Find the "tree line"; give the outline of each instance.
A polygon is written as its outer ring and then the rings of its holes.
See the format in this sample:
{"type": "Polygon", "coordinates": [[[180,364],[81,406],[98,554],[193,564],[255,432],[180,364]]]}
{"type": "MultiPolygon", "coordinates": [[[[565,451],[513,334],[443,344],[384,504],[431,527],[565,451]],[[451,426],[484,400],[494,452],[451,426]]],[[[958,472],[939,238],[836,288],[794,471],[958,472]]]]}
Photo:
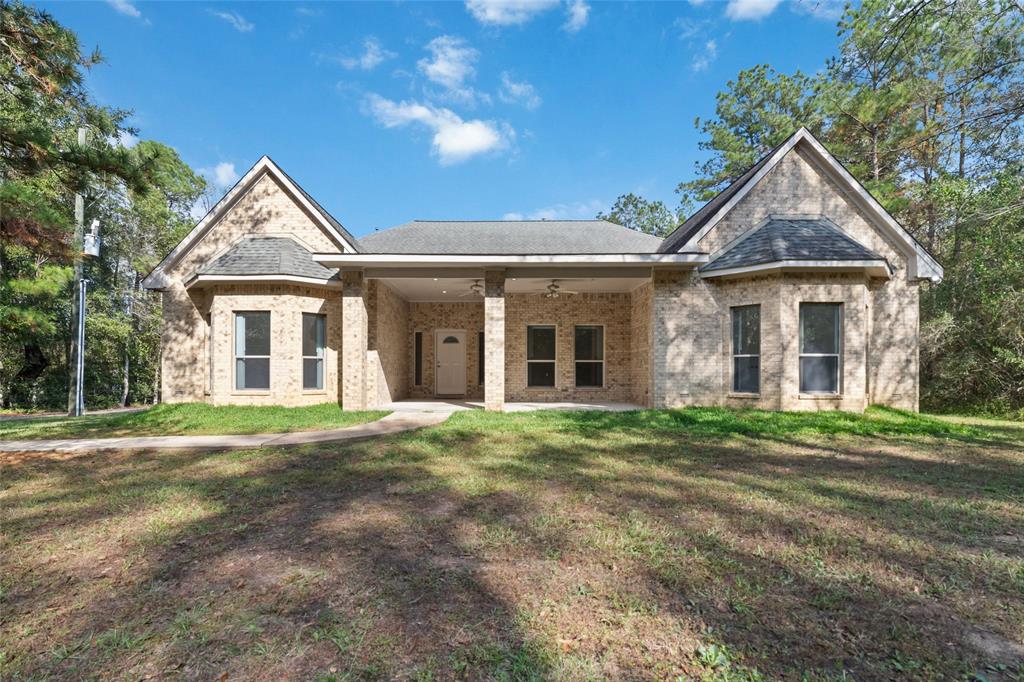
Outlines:
{"type": "Polygon", "coordinates": [[[716,97],[715,117],[694,121],[709,157],[695,167],[695,179],[678,184],[679,205],[674,212],[661,202],[623,194],[603,217],[652,234],[665,235],[698,205],[711,198],[802,125],[811,130],[866,187],[946,268],[942,284],[924,286],[921,301],[921,408],[1024,416],[1024,152],[1021,121],[1024,116],[1024,18],[1021,4],[966,0],[868,0],[859,6],[848,6],[838,23],[839,51],[814,75],[780,73],[767,64],[741,71],[716,97]]]}
{"type": "Polygon", "coordinates": [[[126,122],[129,112],[96,104],[84,86],[84,75],[103,60],[99,52],[84,53],[75,34],[44,12],[20,3],[0,2],[0,310],[0,407],[8,409],[63,409],[68,403],[75,333],[73,273],[80,246],[74,242],[74,195],[83,194],[86,226],[98,219],[103,237],[100,257],[83,261],[84,276],[89,280],[85,393],[90,408],[153,402],[158,398],[161,312],[159,297],[141,288],[141,279],[192,226],[191,209],[207,190],[203,178],[183,163],[172,148],[157,141],[136,141],[135,131],[126,122]],[[85,144],[79,144],[79,129],[85,129],[85,144]]]}

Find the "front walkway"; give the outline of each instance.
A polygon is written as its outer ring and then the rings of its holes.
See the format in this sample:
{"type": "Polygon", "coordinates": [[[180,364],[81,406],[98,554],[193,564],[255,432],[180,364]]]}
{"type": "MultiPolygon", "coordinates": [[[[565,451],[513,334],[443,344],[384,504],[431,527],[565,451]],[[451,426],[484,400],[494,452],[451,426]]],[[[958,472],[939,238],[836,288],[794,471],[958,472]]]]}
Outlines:
{"type": "Polygon", "coordinates": [[[398,433],[436,425],[444,421],[452,413],[437,411],[397,411],[376,421],[337,429],[266,434],[182,436],[154,436],[90,439],[27,440],[0,441],[0,452],[75,452],[95,450],[147,449],[217,449],[256,448],[328,442],[349,442],[398,433]]]}
{"type": "MultiPolygon", "coordinates": [[[[16,440],[0,441],[0,452],[77,452],[94,450],[151,449],[219,449],[256,448],[328,442],[349,442],[394,434],[440,424],[457,411],[485,408],[482,401],[436,400],[403,400],[382,405],[379,409],[392,411],[389,415],[377,421],[337,429],[264,434],[181,436],[149,436],[91,439],[16,440]]],[[[574,410],[625,411],[643,409],[639,406],[628,403],[600,402],[522,402],[505,404],[505,412],[524,412],[538,410],[574,410]]]]}

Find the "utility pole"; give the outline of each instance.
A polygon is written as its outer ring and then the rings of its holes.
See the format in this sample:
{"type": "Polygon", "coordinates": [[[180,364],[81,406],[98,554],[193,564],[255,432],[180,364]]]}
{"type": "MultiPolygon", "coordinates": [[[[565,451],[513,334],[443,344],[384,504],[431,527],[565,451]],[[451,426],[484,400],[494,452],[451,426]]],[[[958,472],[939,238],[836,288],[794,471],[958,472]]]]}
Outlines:
{"type": "MultiPolygon", "coordinates": [[[[84,314],[83,251],[84,247],[84,195],[78,191],[75,196],[74,219],[75,217],[74,250],[74,294],[72,306],[72,318],[77,326],[78,330],[72,342],[70,359],[74,359],[74,366],[69,362],[69,381],[68,412],[70,416],[80,416],[84,410],[83,383],[80,378],[80,369],[84,362],[83,318],[84,314]]],[[[86,127],[78,127],[78,145],[83,148],[86,143],[86,127]]]]}

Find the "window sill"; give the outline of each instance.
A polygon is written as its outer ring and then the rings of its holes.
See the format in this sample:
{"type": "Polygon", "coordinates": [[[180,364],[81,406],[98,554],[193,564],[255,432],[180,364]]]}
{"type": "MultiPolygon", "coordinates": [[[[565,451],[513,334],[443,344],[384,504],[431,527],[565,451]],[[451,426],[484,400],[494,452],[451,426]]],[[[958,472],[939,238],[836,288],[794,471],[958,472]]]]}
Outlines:
{"type": "Polygon", "coordinates": [[[804,400],[843,400],[843,394],[816,394],[800,393],[797,399],[804,400]]]}
{"type": "Polygon", "coordinates": [[[303,389],[302,392],[303,395],[326,395],[327,393],[326,389],[303,389]]]}
{"type": "Polygon", "coordinates": [[[727,394],[727,398],[748,399],[760,399],[762,394],[758,393],[749,393],[735,392],[731,392],[727,394]]]}
{"type": "Polygon", "coordinates": [[[237,389],[230,392],[230,395],[247,396],[267,396],[271,395],[271,390],[255,389],[250,390],[244,389],[237,389]]]}
{"type": "Polygon", "coordinates": [[[556,386],[527,386],[526,389],[528,391],[535,391],[537,392],[561,390],[556,386]]]}
{"type": "Polygon", "coordinates": [[[575,390],[582,391],[598,391],[605,390],[609,387],[605,386],[574,386],[575,390]]]}

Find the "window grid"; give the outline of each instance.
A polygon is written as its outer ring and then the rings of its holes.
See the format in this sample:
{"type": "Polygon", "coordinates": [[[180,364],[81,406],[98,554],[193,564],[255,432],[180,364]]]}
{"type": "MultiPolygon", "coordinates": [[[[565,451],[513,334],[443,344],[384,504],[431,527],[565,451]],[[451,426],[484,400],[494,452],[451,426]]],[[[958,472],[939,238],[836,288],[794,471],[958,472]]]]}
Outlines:
{"type": "Polygon", "coordinates": [[[555,325],[527,325],[527,387],[532,388],[556,388],[557,354],[557,331],[555,325]],[[534,335],[543,332],[551,332],[551,357],[533,357],[537,352],[531,339],[534,335]],[[551,371],[541,374],[546,366],[550,366],[551,371]]]}
{"type": "Polygon", "coordinates": [[[250,390],[266,391],[270,389],[270,363],[271,315],[269,311],[240,311],[235,313],[234,338],[235,358],[235,376],[234,380],[235,390],[243,391],[250,390]],[[250,319],[254,322],[266,319],[266,336],[267,354],[254,354],[249,352],[249,341],[248,328],[250,319]],[[264,383],[250,377],[255,373],[246,370],[251,364],[254,369],[263,365],[264,360],[266,365],[264,383]]]}
{"type": "Polygon", "coordinates": [[[326,316],[321,314],[302,313],[302,348],[303,352],[302,365],[303,390],[322,390],[324,386],[324,364],[326,316]],[[307,335],[310,331],[310,326],[312,326],[313,339],[308,339],[307,335]],[[307,368],[312,368],[312,372],[307,372],[307,368]]]}
{"type": "Polygon", "coordinates": [[[574,329],[574,353],[575,387],[580,388],[603,388],[605,379],[605,369],[604,350],[605,338],[603,325],[576,325],[574,329]],[[596,348],[587,349],[579,341],[581,331],[589,331],[597,334],[596,348]],[[591,381],[582,383],[580,369],[581,365],[597,368],[596,374],[588,377],[591,381]],[[597,354],[596,358],[580,358],[582,349],[592,351],[584,354],[597,354]]]}
{"type": "Polygon", "coordinates": [[[732,389],[734,393],[755,394],[760,393],[760,304],[732,307],[733,371],[732,389]],[[754,325],[757,331],[749,329],[745,323],[749,323],[751,317],[755,320],[754,325]],[[744,383],[751,381],[750,373],[754,374],[752,383],[744,383]]]}
{"type": "Polygon", "coordinates": [[[799,370],[800,392],[805,394],[818,395],[841,395],[842,361],[842,338],[843,316],[842,304],[836,303],[800,303],[799,351],[799,370]],[[832,342],[835,352],[805,352],[807,340],[805,330],[808,312],[815,309],[827,309],[831,309],[833,317],[832,342]],[[816,358],[833,359],[835,363],[829,368],[830,380],[833,388],[824,390],[809,387],[806,382],[809,381],[808,373],[805,369],[805,359],[811,360],[816,358]]]}

